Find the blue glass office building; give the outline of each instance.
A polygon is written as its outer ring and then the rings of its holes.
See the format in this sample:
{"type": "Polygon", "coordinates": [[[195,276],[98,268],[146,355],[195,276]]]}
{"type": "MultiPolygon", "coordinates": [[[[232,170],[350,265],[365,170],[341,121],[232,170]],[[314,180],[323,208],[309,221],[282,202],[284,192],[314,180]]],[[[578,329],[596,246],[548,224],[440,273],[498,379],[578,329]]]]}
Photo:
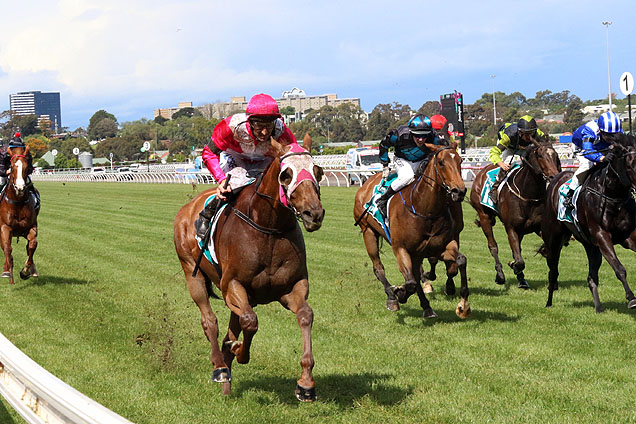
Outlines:
{"type": "Polygon", "coordinates": [[[30,91],[28,92],[21,92],[14,94],[10,94],[9,98],[10,102],[10,110],[19,115],[35,114],[39,117],[46,117],[50,120],[52,129],[57,133],[62,126],[61,117],[60,92],[54,92],[44,93],[40,91],[30,91]]]}

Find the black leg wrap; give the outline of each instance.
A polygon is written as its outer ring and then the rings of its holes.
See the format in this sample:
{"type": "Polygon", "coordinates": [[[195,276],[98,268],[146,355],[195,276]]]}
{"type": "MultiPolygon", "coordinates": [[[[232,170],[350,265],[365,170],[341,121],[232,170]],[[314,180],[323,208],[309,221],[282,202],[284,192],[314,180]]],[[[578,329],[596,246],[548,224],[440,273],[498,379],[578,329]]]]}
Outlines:
{"type": "Polygon", "coordinates": [[[307,388],[297,385],[295,392],[297,399],[302,402],[312,402],[316,400],[316,398],[315,387],[307,388]]]}
{"type": "Polygon", "coordinates": [[[229,369],[230,368],[218,368],[213,371],[212,378],[211,378],[213,382],[218,382],[220,383],[229,382],[232,380],[231,373],[229,369]]]}

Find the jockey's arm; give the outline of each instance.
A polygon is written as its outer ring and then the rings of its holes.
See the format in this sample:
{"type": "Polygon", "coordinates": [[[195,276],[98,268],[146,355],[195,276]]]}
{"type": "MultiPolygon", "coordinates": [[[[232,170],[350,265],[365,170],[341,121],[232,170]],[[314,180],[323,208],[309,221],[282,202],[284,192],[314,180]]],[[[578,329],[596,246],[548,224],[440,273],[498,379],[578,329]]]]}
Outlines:
{"type": "Polygon", "coordinates": [[[584,138],[582,144],[582,154],[585,158],[589,160],[597,163],[602,161],[604,156],[594,148],[593,140],[589,138],[584,138]]]}
{"type": "Polygon", "coordinates": [[[389,157],[388,152],[389,148],[394,146],[397,140],[397,134],[394,133],[394,131],[390,131],[381,142],[379,146],[379,155],[380,161],[384,167],[388,167],[389,163],[389,157]]]}

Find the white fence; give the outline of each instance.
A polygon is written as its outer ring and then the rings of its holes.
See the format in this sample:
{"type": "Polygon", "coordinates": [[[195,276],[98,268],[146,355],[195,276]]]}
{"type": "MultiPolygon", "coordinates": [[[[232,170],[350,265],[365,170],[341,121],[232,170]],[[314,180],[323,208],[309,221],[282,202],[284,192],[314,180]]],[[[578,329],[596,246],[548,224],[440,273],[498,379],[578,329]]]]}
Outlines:
{"type": "Polygon", "coordinates": [[[131,422],[101,405],[66,384],[40,366],[16,347],[0,333],[0,393],[7,401],[23,418],[28,424],[131,424],[131,422]]]}

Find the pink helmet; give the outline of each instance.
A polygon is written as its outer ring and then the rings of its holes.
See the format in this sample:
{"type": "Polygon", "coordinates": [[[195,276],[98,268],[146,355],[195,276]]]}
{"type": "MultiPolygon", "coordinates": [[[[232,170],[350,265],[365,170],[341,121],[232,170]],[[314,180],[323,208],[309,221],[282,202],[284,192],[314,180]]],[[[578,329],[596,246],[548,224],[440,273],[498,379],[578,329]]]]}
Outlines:
{"type": "Polygon", "coordinates": [[[266,94],[261,93],[253,96],[250,100],[246,109],[247,115],[252,116],[266,116],[281,117],[279,110],[278,105],[274,99],[270,96],[266,94]]]}

